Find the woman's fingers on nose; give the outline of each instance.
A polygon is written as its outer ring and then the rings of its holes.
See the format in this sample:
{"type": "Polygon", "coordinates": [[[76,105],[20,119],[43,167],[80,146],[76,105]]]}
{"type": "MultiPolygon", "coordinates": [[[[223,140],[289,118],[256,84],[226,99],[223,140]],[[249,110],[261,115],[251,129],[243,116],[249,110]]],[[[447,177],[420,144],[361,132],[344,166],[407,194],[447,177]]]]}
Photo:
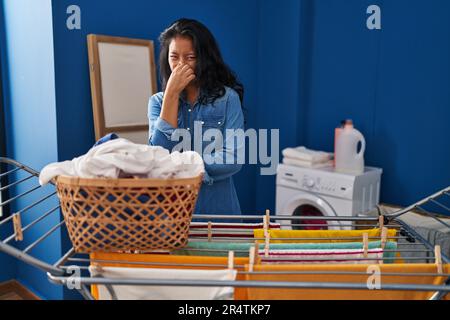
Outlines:
{"type": "Polygon", "coordinates": [[[183,69],[185,66],[185,64],[181,62],[180,61],[177,65],[177,69],[182,70],[183,70],[183,69]]]}
{"type": "Polygon", "coordinates": [[[182,70],[188,75],[195,73],[194,69],[189,66],[185,69],[182,70]]]}
{"type": "Polygon", "coordinates": [[[182,68],[183,71],[186,72],[190,70],[191,69],[189,65],[188,64],[184,64],[182,68]]]}
{"type": "Polygon", "coordinates": [[[181,67],[180,64],[178,64],[174,66],[172,70],[172,74],[173,73],[177,72],[180,68],[181,67]]]}

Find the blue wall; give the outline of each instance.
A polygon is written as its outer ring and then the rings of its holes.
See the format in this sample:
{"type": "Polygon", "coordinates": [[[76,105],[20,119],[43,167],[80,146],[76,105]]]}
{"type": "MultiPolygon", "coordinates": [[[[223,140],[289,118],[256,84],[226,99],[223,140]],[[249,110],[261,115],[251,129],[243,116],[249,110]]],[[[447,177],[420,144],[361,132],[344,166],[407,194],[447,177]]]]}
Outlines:
{"type": "MultiPolygon", "coordinates": [[[[46,163],[57,161],[57,143],[53,47],[51,5],[50,0],[4,0],[3,5],[5,19],[6,51],[7,68],[5,72],[7,86],[6,94],[5,115],[7,128],[7,156],[36,169],[41,169],[46,163]]],[[[45,273],[21,263],[17,263],[16,276],[19,281],[35,291],[39,295],[52,299],[62,298],[62,288],[49,283],[45,273]]],[[[61,256],[60,235],[58,230],[39,246],[31,252],[35,256],[48,262],[54,263],[61,256]]],[[[32,228],[25,235],[25,241],[19,247],[29,244],[29,239],[36,239],[59,221],[59,215],[54,215],[32,228]]],[[[12,211],[29,204],[48,192],[43,190],[23,197],[23,201],[15,201],[12,211]]],[[[24,225],[28,224],[32,219],[51,207],[47,204],[39,206],[32,211],[22,215],[22,221],[24,225]]],[[[12,190],[12,194],[17,194],[37,185],[37,181],[35,179],[12,190]]],[[[23,176],[17,174],[16,179],[23,176]]]]}
{"type": "Polygon", "coordinates": [[[408,205],[449,185],[450,179],[450,90],[450,21],[448,17],[450,2],[444,0],[427,2],[419,0],[380,1],[358,0],[318,0],[309,2],[309,16],[313,18],[308,28],[312,38],[306,54],[311,56],[310,65],[303,70],[306,81],[302,83],[304,95],[297,125],[301,127],[300,142],[308,147],[332,151],[334,127],[344,118],[352,118],[367,140],[366,164],[383,168],[381,201],[399,205],[408,205]],[[367,30],[365,9],[371,4],[379,4],[382,11],[382,30],[367,30]]]}
{"type": "MultiPolygon", "coordinates": [[[[258,88],[258,127],[280,127],[280,150],[287,146],[303,145],[318,150],[333,151],[334,129],[342,119],[351,118],[367,139],[366,164],[383,168],[381,195],[382,202],[406,206],[450,184],[450,123],[450,58],[450,22],[446,17],[450,9],[450,1],[425,2],[418,0],[413,1],[329,0],[278,1],[262,0],[260,7],[260,28],[258,88]],[[366,8],[372,4],[380,5],[382,12],[382,30],[367,30],[366,25],[366,8]]],[[[257,176],[256,208],[260,210],[266,207],[274,208],[275,177],[257,176]]]]}
{"type": "MultiPolygon", "coordinates": [[[[15,278],[16,270],[16,260],[7,255],[0,253],[0,282],[1,282],[15,278]]],[[[3,7],[0,3],[0,56],[5,58],[6,48],[5,43],[5,39],[4,24],[1,22],[4,21],[3,7]]],[[[11,234],[12,232],[10,224],[6,224],[9,226],[4,226],[0,227],[0,239],[2,239],[6,236],[11,234]]],[[[7,71],[7,66],[6,59],[0,59],[1,65],[1,73],[2,80],[6,78],[7,71]]],[[[5,92],[9,89],[6,82],[2,81],[3,88],[3,92],[5,92]]],[[[3,105],[6,105],[6,97],[3,96],[4,101],[2,101],[3,105]]],[[[4,208],[3,213],[5,216],[9,213],[6,212],[6,208],[4,208]]],[[[1,156],[5,156],[3,153],[1,156]]],[[[5,201],[5,199],[2,200],[5,201]]]]}
{"type": "MultiPolygon", "coordinates": [[[[7,35],[15,35],[8,39],[8,90],[7,105],[8,155],[40,170],[47,162],[67,160],[86,152],[94,141],[94,136],[88,67],[86,36],[91,33],[151,39],[156,42],[159,33],[172,21],[181,17],[195,18],[205,23],[216,36],[226,61],[238,74],[246,88],[247,128],[280,128],[280,148],[305,144],[311,148],[332,151],[334,128],[342,118],[352,118],[367,140],[366,164],[383,168],[381,201],[401,205],[406,205],[448,185],[450,180],[450,144],[449,140],[450,98],[450,22],[447,18],[450,2],[444,0],[428,2],[421,0],[374,1],[364,0],[275,0],[163,1],[67,1],[5,0],[7,35]],[[380,4],[382,11],[382,31],[366,29],[366,8],[371,4],[380,4]],[[81,30],[67,30],[66,25],[66,7],[75,3],[81,7],[81,30]]],[[[260,176],[257,166],[247,166],[235,179],[242,207],[246,213],[260,212],[266,208],[275,209],[275,176],[260,176]]],[[[41,273],[19,264],[16,275],[50,298],[62,296],[62,288],[48,284],[41,273]]],[[[68,245],[67,238],[57,234],[53,245],[45,254],[51,258],[59,256],[68,245]]]]}
{"type": "MultiPolygon", "coordinates": [[[[187,2],[180,0],[168,2],[139,0],[126,2],[122,1],[75,1],[81,10],[81,30],[70,30],[66,28],[67,7],[75,2],[65,0],[52,2],[56,95],[56,107],[58,134],[58,161],[68,160],[85,153],[95,141],[94,133],[86,36],[91,33],[149,39],[155,42],[156,59],[159,51],[158,36],[170,23],[181,17],[198,19],[207,25],[216,37],[225,60],[238,75],[245,86],[246,92],[244,104],[247,109],[247,127],[255,127],[257,119],[257,83],[256,79],[257,69],[256,49],[258,41],[258,1],[254,0],[244,2],[236,0],[207,1],[197,0],[187,2]]],[[[235,179],[242,209],[246,212],[252,212],[255,205],[255,167],[249,166],[241,171],[235,179]]],[[[64,236],[62,242],[63,249],[70,247],[70,241],[64,236]]],[[[64,291],[65,298],[73,298],[73,292],[64,291]]]]}
{"type": "MultiPolygon", "coordinates": [[[[284,148],[297,145],[299,141],[297,132],[298,128],[297,119],[303,109],[299,102],[300,96],[300,81],[299,68],[301,55],[300,50],[300,0],[286,0],[281,2],[274,0],[264,0],[260,2],[259,15],[259,41],[257,50],[258,54],[258,90],[257,111],[258,115],[257,128],[265,129],[280,128],[280,151],[284,148]]],[[[275,195],[275,176],[261,176],[259,169],[255,177],[257,182],[256,201],[256,210],[260,212],[268,208],[274,213],[275,195]]]]}
{"type": "MultiPolygon", "coordinates": [[[[56,93],[58,136],[58,152],[59,160],[66,160],[85,153],[94,142],[94,134],[86,38],[89,33],[150,39],[155,42],[156,59],[159,51],[158,36],[170,23],[181,17],[198,19],[208,26],[215,36],[221,48],[225,60],[238,75],[245,86],[246,91],[245,104],[247,111],[247,127],[255,127],[258,111],[257,98],[257,80],[258,6],[258,0],[227,0],[213,1],[195,0],[187,2],[182,0],[169,1],[148,1],[144,0],[126,1],[94,1],[82,0],[76,1],[62,0],[53,2],[56,93]],[[66,7],[75,3],[81,8],[81,30],[69,30],[66,26],[66,7]]],[[[255,168],[250,166],[243,169],[235,179],[242,208],[246,212],[252,211],[255,205],[255,181],[254,176],[255,168]]]]}

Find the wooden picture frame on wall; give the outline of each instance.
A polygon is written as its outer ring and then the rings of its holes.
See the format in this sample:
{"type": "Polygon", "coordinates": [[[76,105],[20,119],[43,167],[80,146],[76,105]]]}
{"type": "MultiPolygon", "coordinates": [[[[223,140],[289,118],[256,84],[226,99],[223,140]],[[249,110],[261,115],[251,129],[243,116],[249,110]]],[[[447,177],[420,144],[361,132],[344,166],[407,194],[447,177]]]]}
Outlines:
{"type": "Polygon", "coordinates": [[[157,90],[156,67],[153,41],[147,40],[91,34],[87,36],[92,100],[95,135],[96,141],[108,133],[115,132],[120,136],[136,143],[148,144],[148,127],[147,108],[149,99],[157,90]]]}

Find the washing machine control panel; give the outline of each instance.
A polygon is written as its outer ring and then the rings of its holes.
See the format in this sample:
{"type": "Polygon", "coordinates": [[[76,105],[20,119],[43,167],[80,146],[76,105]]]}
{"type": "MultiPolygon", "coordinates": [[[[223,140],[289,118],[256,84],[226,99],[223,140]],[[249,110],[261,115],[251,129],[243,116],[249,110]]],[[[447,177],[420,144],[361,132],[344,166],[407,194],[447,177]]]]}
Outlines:
{"type": "Polygon", "coordinates": [[[314,187],[316,184],[315,180],[312,178],[305,176],[303,182],[303,186],[307,188],[314,188],[314,187]]]}
{"type": "Polygon", "coordinates": [[[344,198],[351,198],[353,194],[353,181],[349,179],[336,179],[336,175],[328,175],[325,173],[310,173],[304,172],[300,173],[287,171],[278,173],[278,183],[290,187],[312,192],[344,198]]]}
{"type": "Polygon", "coordinates": [[[352,192],[352,183],[344,180],[337,180],[324,177],[305,174],[301,180],[300,187],[306,190],[323,194],[345,197],[346,196],[351,196],[352,192]]]}

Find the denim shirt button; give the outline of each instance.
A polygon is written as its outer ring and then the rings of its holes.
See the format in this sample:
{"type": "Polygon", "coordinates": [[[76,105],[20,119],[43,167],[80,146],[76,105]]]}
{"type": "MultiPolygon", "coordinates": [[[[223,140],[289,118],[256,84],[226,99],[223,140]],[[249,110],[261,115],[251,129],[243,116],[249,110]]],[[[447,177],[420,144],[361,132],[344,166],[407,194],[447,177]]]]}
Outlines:
{"type": "Polygon", "coordinates": [[[191,112],[191,109],[188,109],[189,112],[191,112]]]}

